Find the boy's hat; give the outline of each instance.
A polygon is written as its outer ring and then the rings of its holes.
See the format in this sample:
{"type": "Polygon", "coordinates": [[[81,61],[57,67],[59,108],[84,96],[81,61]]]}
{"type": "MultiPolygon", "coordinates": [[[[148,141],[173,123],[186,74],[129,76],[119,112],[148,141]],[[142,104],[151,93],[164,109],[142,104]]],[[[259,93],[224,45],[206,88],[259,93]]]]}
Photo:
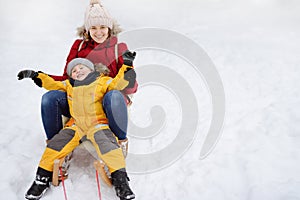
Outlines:
{"type": "Polygon", "coordinates": [[[80,64],[81,64],[89,68],[93,71],[95,70],[94,65],[90,60],[83,58],[76,58],[72,60],[68,63],[67,68],[67,73],[70,77],[71,75],[72,69],[76,66],[80,64]]]}
{"type": "Polygon", "coordinates": [[[92,26],[103,25],[104,25],[111,29],[113,28],[113,19],[103,6],[101,5],[100,0],[91,0],[89,5],[85,13],[84,25],[87,32],[92,26]]]}

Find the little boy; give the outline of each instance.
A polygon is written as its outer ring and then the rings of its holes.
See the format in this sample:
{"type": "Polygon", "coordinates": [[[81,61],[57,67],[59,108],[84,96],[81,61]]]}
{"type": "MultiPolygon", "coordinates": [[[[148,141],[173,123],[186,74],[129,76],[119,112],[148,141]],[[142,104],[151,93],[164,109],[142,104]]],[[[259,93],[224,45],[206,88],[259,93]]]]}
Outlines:
{"type": "Polygon", "coordinates": [[[108,126],[108,122],[102,107],[102,100],[105,93],[111,90],[122,90],[129,84],[135,81],[135,73],[132,67],[132,63],[136,54],[128,51],[123,54],[124,64],[115,78],[108,77],[102,72],[101,74],[94,70],[94,64],[88,60],[83,58],[75,58],[67,65],[67,71],[70,79],[62,82],[56,81],[47,75],[41,72],[37,72],[30,70],[23,70],[18,73],[18,79],[28,78],[32,78],[37,85],[49,90],[61,90],[67,92],[68,101],[71,115],[74,119],[74,124],[63,129],[49,141],[40,161],[37,171],[35,180],[30,188],[25,195],[25,199],[40,199],[45,191],[49,188],[52,177],[54,160],[59,159],[67,155],[71,152],[84,140],[90,140],[95,148],[98,155],[106,164],[111,174],[113,184],[117,195],[122,200],[135,198],[134,194],[131,190],[128,183],[128,179],[125,167],[125,160],[121,148],[120,148],[114,135],[108,126]]]}

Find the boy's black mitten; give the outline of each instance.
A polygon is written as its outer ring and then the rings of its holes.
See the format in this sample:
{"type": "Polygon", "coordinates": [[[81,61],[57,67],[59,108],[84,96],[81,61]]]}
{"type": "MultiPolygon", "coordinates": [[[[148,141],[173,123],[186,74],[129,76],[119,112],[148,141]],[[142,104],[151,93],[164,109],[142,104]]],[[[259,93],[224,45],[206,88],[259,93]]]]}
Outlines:
{"type": "Polygon", "coordinates": [[[131,52],[128,50],[127,50],[123,53],[122,57],[123,59],[123,63],[128,66],[133,66],[133,60],[135,59],[136,53],[137,52],[131,52]]]}
{"type": "Polygon", "coordinates": [[[42,87],[42,83],[41,79],[37,78],[39,72],[36,72],[32,70],[23,70],[19,72],[17,76],[19,81],[20,80],[21,80],[25,78],[31,78],[37,86],[42,87]]]}
{"type": "Polygon", "coordinates": [[[38,76],[38,73],[32,70],[23,70],[19,72],[17,76],[18,76],[18,80],[21,80],[25,78],[34,78],[38,76]]]}

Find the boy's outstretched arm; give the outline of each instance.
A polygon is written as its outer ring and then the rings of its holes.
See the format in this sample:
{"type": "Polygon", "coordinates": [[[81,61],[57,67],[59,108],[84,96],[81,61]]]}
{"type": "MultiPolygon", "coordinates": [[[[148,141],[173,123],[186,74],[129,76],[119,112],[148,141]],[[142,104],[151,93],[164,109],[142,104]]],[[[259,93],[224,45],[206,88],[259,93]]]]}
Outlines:
{"type": "Polygon", "coordinates": [[[56,81],[52,78],[46,74],[42,72],[36,72],[32,70],[23,70],[19,72],[17,76],[18,76],[18,80],[21,80],[25,78],[31,78],[35,83],[37,85],[40,87],[43,87],[48,90],[59,90],[66,91],[66,85],[64,82],[56,81]]]}
{"type": "Polygon", "coordinates": [[[113,80],[108,89],[110,90],[113,89],[122,90],[126,88],[127,87],[133,87],[135,83],[136,79],[136,74],[133,68],[133,60],[135,59],[136,53],[137,52],[131,52],[127,50],[127,52],[126,50],[122,56],[124,62],[117,75],[113,80]]]}

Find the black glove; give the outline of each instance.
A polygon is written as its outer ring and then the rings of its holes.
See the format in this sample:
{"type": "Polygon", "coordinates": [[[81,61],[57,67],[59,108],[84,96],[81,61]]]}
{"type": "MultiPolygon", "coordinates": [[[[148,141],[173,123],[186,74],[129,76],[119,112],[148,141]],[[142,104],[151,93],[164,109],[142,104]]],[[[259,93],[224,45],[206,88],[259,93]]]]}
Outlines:
{"type": "Polygon", "coordinates": [[[21,80],[25,78],[32,78],[32,79],[38,76],[38,73],[32,70],[23,70],[19,72],[17,76],[19,81],[20,80],[21,80]]]}
{"type": "Polygon", "coordinates": [[[23,70],[19,72],[17,76],[18,76],[18,80],[21,80],[25,78],[31,78],[37,86],[42,87],[42,82],[40,78],[37,78],[38,74],[38,73],[42,73],[44,72],[36,72],[32,70],[23,70]]]}
{"type": "Polygon", "coordinates": [[[123,59],[123,63],[128,66],[133,66],[133,60],[135,59],[136,53],[137,52],[131,52],[128,50],[127,50],[123,53],[122,57],[123,59]]]}
{"type": "Polygon", "coordinates": [[[127,88],[131,88],[134,87],[136,79],[136,73],[134,69],[132,68],[127,68],[127,69],[124,73],[124,79],[128,81],[129,81],[129,83],[127,87],[127,88]]]}

